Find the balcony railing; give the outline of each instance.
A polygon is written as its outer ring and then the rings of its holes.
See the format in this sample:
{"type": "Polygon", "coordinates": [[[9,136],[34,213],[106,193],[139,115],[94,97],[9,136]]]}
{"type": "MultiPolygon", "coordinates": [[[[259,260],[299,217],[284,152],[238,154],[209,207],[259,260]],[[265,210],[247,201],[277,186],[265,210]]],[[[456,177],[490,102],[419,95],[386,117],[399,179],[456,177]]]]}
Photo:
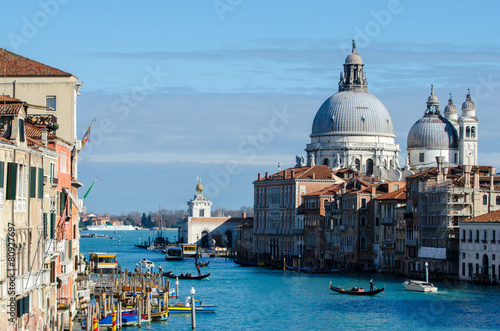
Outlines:
{"type": "Polygon", "coordinates": [[[57,117],[53,115],[31,115],[26,118],[26,122],[34,125],[41,126],[45,126],[48,130],[53,131],[57,130],[60,127],[57,123],[57,117]]]}
{"type": "Polygon", "coordinates": [[[405,242],[406,246],[417,246],[417,240],[415,239],[406,239],[405,242]]]}
{"type": "Polygon", "coordinates": [[[395,218],[382,218],[381,220],[381,224],[386,225],[394,225],[396,222],[395,218]]]}
{"type": "Polygon", "coordinates": [[[21,294],[26,291],[30,291],[38,286],[45,286],[50,285],[50,269],[41,269],[41,270],[20,276],[17,276],[15,280],[16,288],[16,295],[21,294]]]}

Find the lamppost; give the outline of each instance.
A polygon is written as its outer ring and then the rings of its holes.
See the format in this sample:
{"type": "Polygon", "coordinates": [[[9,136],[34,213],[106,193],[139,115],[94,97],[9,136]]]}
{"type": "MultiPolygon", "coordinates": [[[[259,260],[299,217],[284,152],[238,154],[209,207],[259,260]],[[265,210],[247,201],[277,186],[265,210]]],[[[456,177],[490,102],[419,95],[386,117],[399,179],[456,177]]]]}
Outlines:
{"type": "Polygon", "coordinates": [[[426,281],[428,284],[428,262],[425,262],[426,274],[426,281]]]}
{"type": "Polygon", "coordinates": [[[196,325],[195,308],[195,299],[194,297],[195,291],[194,287],[192,287],[190,292],[191,294],[191,301],[192,319],[192,329],[196,329],[196,325]]]}

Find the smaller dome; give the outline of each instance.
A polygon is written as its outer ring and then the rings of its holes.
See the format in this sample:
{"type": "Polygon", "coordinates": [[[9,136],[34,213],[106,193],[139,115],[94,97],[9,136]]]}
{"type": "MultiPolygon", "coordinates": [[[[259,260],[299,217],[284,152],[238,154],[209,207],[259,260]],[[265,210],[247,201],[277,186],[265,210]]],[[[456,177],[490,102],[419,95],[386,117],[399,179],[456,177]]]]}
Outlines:
{"type": "Polygon", "coordinates": [[[466,97],[466,101],[462,104],[462,110],[475,110],[475,106],[474,102],[472,102],[471,98],[470,91],[469,91],[466,97]]]}
{"type": "Polygon", "coordinates": [[[429,114],[417,121],[412,127],[409,132],[407,140],[407,148],[440,149],[458,148],[458,135],[456,130],[452,124],[446,119],[441,116],[433,114],[429,114]]]}
{"type": "Polygon", "coordinates": [[[453,103],[453,101],[451,93],[450,94],[450,99],[448,100],[448,104],[445,108],[443,113],[454,114],[458,113],[457,108],[453,103]]]}
{"type": "Polygon", "coordinates": [[[202,192],[203,190],[203,186],[200,182],[198,185],[197,183],[196,189],[197,191],[202,192]]]}
{"type": "Polygon", "coordinates": [[[429,104],[433,105],[437,103],[438,105],[439,103],[437,96],[434,93],[434,89],[432,84],[431,86],[431,93],[429,97],[428,96],[427,104],[429,104]]]}
{"type": "Polygon", "coordinates": [[[363,64],[362,59],[360,55],[356,53],[356,52],[355,48],[352,53],[351,53],[346,57],[345,64],[363,64]]]}

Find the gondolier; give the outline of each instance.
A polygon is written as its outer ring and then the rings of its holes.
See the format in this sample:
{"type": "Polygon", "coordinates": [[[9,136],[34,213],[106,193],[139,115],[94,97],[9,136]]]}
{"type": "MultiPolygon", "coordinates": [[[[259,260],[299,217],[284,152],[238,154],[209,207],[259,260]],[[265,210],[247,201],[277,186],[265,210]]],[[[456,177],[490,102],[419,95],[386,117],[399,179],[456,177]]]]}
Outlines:
{"type": "Polygon", "coordinates": [[[373,287],[374,282],[372,278],[370,281],[370,291],[373,291],[374,285],[373,287]]]}

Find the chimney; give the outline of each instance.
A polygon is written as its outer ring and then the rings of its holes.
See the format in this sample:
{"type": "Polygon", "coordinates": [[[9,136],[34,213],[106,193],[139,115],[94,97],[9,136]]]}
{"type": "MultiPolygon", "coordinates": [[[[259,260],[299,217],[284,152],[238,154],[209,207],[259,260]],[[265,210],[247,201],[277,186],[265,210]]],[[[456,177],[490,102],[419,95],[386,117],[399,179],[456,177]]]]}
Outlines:
{"type": "Polygon", "coordinates": [[[437,181],[439,183],[443,181],[443,169],[444,161],[445,157],[443,156],[435,156],[438,170],[437,181]]]}
{"type": "Polygon", "coordinates": [[[495,167],[490,167],[490,190],[494,190],[494,179],[495,171],[496,171],[495,167]]]}
{"type": "Polygon", "coordinates": [[[291,169],[291,178],[294,179],[295,177],[295,170],[293,169],[291,169]]]}
{"type": "Polygon", "coordinates": [[[446,181],[447,179],[447,175],[449,171],[449,167],[444,167],[443,170],[443,180],[446,181]]]}
{"type": "Polygon", "coordinates": [[[376,186],[372,186],[371,188],[371,192],[372,196],[375,196],[376,194],[376,186]]]}
{"type": "Polygon", "coordinates": [[[342,194],[343,193],[345,193],[347,184],[348,183],[344,181],[343,184],[342,194]]]}
{"type": "Polygon", "coordinates": [[[480,187],[480,180],[479,171],[478,171],[474,173],[474,188],[477,189],[480,187]]]}
{"type": "Polygon", "coordinates": [[[262,174],[258,173],[258,181],[262,180],[261,179],[261,175],[262,174]]]}
{"type": "Polygon", "coordinates": [[[43,127],[44,128],[41,128],[42,133],[41,134],[41,140],[42,144],[46,147],[47,145],[47,141],[48,137],[47,128],[43,127]]]}
{"type": "Polygon", "coordinates": [[[465,171],[464,179],[464,188],[470,188],[470,174],[472,166],[470,165],[464,165],[464,173],[465,171]]]}
{"type": "Polygon", "coordinates": [[[268,173],[269,172],[265,172],[265,178],[268,179],[269,178],[268,173]]]}
{"type": "Polygon", "coordinates": [[[315,179],[316,178],[315,173],[314,171],[312,174],[312,179],[315,179]]]}
{"type": "Polygon", "coordinates": [[[246,212],[242,212],[242,218],[245,219],[246,219],[246,212]]]}

